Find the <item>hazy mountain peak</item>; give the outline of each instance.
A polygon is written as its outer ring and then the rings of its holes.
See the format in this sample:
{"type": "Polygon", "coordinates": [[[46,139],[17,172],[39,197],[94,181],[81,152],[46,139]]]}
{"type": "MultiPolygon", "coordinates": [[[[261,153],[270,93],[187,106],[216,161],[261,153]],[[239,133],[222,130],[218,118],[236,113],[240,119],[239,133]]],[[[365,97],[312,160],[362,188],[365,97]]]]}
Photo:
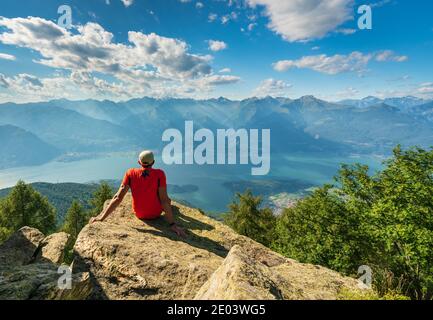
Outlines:
{"type": "Polygon", "coordinates": [[[362,98],[364,99],[360,99],[365,102],[378,103],[379,101],[383,101],[381,99],[374,96],[368,96],[366,97],[362,98]]]}
{"type": "Polygon", "coordinates": [[[307,95],[300,97],[299,100],[304,101],[318,101],[318,100],[315,96],[311,95],[307,95]]]}
{"type": "Polygon", "coordinates": [[[384,110],[398,112],[399,110],[398,108],[390,105],[384,102],[380,102],[378,103],[373,105],[368,108],[375,109],[382,109],[384,110]]]}

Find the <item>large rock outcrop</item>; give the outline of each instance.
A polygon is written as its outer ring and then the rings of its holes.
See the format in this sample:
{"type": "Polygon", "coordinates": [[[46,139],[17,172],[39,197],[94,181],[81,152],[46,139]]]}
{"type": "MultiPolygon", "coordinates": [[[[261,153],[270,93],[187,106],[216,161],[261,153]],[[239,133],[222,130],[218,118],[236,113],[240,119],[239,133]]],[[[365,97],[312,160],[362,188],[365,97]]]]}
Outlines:
{"type": "Polygon", "coordinates": [[[33,299],[86,299],[92,290],[89,274],[85,273],[72,274],[70,289],[59,285],[59,279],[62,275],[59,271],[59,266],[63,258],[64,250],[68,241],[69,235],[65,233],[58,233],[45,237],[41,232],[36,229],[28,227],[23,227],[12,235],[9,239],[0,246],[0,299],[16,300],[33,299]]]}
{"type": "Polygon", "coordinates": [[[180,224],[188,230],[188,238],[181,239],[171,232],[162,218],[145,223],[135,218],[131,210],[131,198],[128,194],[124,201],[106,221],[88,225],[81,231],[74,248],[76,255],[74,266],[76,271],[90,271],[93,287],[92,299],[331,299],[336,299],[342,289],[353,291],[359,290],[357,280],[342,276],[336,272],[319,266],[304,264],[284,257],[248,238],[239,235],[223,224],[206,216],[199,211],[179,204],[174,204],[175,215],[180,224]]]}

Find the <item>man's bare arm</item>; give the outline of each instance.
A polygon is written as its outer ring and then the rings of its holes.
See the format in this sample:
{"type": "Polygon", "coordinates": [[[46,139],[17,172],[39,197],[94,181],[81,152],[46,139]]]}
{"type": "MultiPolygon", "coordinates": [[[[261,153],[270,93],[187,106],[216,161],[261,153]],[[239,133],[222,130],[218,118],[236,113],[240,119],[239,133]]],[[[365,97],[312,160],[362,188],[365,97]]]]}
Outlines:
{"type": "Polygon", "coordinates": [[[90,221],[90,223],[92,223],[98,221],[104,221],[117,207],[122,201],[127,193],[129,189],[129,186],[125,185],[122,184],[119,189],[117,193],[114,196],[109,204],[97,217],[93,217],[90,221]]]}
{"type": "Polygon", "coordinates": [[[158,190],[159,198],[161,202],[161,205],[165,213],[164,217],[169,224],[170,224],[172,231],[176,233],[178,236],[182,237],[186,237],[186,234],[184,230],[180,227],[175,224],[175,221],[171,205],[171,200],[168,195],[167,192],[167,188],[165,187],[160,187],[158,190]]]}

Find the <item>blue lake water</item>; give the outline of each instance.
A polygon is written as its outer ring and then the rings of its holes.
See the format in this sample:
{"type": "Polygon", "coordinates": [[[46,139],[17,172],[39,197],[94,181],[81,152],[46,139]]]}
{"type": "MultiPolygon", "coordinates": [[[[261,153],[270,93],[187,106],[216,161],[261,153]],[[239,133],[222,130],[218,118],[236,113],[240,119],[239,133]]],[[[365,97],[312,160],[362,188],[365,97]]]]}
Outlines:
{"type": "MultiPolygon", "coordinates": [[[[341,163],[353,163],[357,162],[369,165],[372,171],[380,169],[383,159],[375,156],[361,156],[341,157],[325,155],[286,155],[274,156],[272,159],[270,175],[262,177],[253,177],[250,172],[251,166],[207,165],[202,166],[196,165],[178,165],[168,166],[163,164],[158,166],[166,171],[168,184],[185,185],[190,184],[195,185],[200,189],[196,192],[174,194],[173,198],[179,199],[210,212],[225,212],[228,204],[233,198],[233,192],[226,188],[223,183],[233,181],[259,179],[295,179],[315,185],[331,182],[341,163]]],[[[49,182],[53,183],[66,182],[86,183],[87,182],[112,179],[121,180],[125,171],[129,168],[137,166],[136,157],[131,154],[126,155],[113,155],[92,159],[80,160],[69,162],[60,162],[54,161],[40,166],[24,167],[0,170],[0,189],[13,186],[20,179],[28,183],[35,182],[49,182]]]]}

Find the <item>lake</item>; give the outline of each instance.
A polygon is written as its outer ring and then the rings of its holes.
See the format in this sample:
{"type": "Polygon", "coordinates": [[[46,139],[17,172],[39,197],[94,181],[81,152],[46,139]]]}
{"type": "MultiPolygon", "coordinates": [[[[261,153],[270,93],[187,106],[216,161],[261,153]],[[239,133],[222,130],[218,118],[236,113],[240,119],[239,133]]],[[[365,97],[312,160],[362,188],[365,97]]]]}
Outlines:
{"type": "MultiPolygon", "coordinates": [[[[272,156],[270,175],[262,177],[251,177],[250,172],[251,166],[229,165],[176,165],[168,166],[164,164],[159,165],[158,158],[155,167],[159,167],[165,170],[169,184],[178,185],[194,185],[198,187],[198,191],[189,193],[179,193],[172,195],[173,198],[185,201],[208,212],[218,213],[226,211],[228,205],[234,196],[233,192],[222,184],[229,182],[259,180],[286,179],[300,181],[317,186],[332,181],[341,163],[361,163],[369,165],[372,171],[380,169],[383,158],[376,156],[350,156],[346,157],[327,155],[315,155],[294,154],[272,156]]],[[[133,154],[117,154],[91,159],[86,159],[68,162],[62,162],[54,161],[43,165],[0,170],[0,189],[13,186],[20,179],[28,183],[35,182],[48,182],[52,183],[67,182],[83,183],[104,180],[121,180],[125,171],[129,168],[138,166],[136,158],[133,154]]]]}

